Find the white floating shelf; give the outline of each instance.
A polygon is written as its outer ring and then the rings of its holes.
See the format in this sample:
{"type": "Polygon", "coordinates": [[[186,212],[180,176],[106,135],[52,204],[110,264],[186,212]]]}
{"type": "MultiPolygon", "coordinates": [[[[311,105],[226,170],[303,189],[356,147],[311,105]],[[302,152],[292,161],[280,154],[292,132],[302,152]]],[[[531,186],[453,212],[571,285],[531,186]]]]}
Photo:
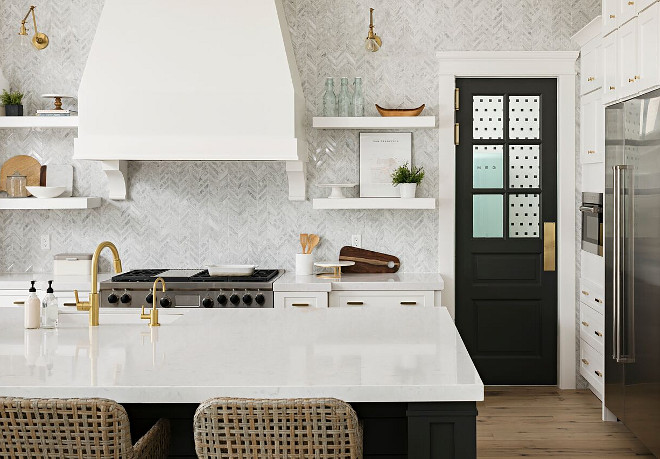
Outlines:
{"type": "Polygon", "coordinates": [[[0,128],[78,128],[78,116],[2,116],[0,119],[0,128]]]}
{"type": "Polygon", "coordinates": [[[25,198],[0,198],[0,210],[5,209],[25,210],[36,209],[88,209],[100,207],[103,199],[99,197],[68,197],[41,199],[33,197],[25,198]]]}
{"type": "Polygon", "coordinates": [[[313,127],[319,129],[398,129],[421,128],[434,128],[436,125],[436,116],[417,116],[415,117],[313,117],[313,127]]]}
{"type": "Polygon", "coordinates": [[[323,198],[313,200],[313,208],[316,209],[435,209],[436,205],[435,198],[414,198],[410,199],[396,198],[355,198],[333,199],[323,198]]]}

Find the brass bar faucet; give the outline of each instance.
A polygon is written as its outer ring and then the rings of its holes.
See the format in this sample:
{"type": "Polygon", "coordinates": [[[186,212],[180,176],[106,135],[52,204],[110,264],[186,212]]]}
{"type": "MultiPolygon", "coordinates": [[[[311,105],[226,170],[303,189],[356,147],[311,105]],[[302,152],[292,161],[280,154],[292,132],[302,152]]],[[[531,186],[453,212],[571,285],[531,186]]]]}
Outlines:
{"type": "Polygon", "coordinates": [[[166,284],[163,278],[159,277],[154,281],[152,292],[152,307],[150,313],[145,313],[145,309],[142,305],[141,319],[150,320],[149,326],[153,327],[160,326],[160,324],[158,321],[158,316],[157,301],[156,296],[157,286],[159,282],[162,284],[162,292],[166,292],[166,284]]]}
{"type": "Polygon", "coordinates": [[[89,295],[89,301],[82,302],[79,300],[78,291],[74,289],[77,310],[84,311],[89,311],[89,326],[99,326],[99,310],[100,304],[98,290],[98,261],[101,253],[104,248],[109,248],[114,256],[113,265],[115,273],[121,273],[122,267],[118,251],[115,245],[107,240],[98,245],[93,255],[91,273],[91,292],[89,295]]]}

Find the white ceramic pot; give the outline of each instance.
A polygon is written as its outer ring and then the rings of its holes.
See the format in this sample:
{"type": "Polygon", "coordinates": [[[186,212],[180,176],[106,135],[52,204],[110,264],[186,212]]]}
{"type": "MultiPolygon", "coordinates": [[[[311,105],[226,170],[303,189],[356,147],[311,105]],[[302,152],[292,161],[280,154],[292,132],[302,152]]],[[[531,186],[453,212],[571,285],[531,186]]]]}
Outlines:
{"type": "Polygon", "coordinates": [[[314,267],[313,262],[313,254],[296,254],[296,275],[302,276],[309,275],[313,274],[314,267]]]}
{"type": "Polygon", "coordinates": [[[402,183],[397,186],[400,188],[400,194],[401,198],[415,198],[416,191],[417,185],[416,183],[402,183]]]}

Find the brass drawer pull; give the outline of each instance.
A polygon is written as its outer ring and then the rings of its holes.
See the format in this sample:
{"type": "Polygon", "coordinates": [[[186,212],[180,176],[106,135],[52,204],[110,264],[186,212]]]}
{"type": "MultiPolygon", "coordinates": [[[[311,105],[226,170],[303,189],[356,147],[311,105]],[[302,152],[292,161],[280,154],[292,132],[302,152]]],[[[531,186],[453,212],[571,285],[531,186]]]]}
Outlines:
{"type": "Polygon", "coordinates": [[[594,81],[595,79],[595,77],[588,77],[587,80],[589,82],[594,81]]]}
{"type": "Polygon", "coordinates": [[[611,90],[615,90],[615,86],[610,86],[609,89],[611,90]]]}
{"type": "Polygon", "coordinates": [[[590,295],[589,294],[589,293],[588,291],[582,290],[581,293],[586,296],[590,295]]]}
{"type": "Polygon", "coordinates": [[[634,78],[635,80],[639,80],[640,78],[639,74],[638,76],[637,74],[634,78]]]}
{"type": "Polygon", "coordinates": [[[77,305],[75,302],[73,303],[63,303],[63,306],[74,307],[78,306],[77,305]]]}
{"type": "Polygon", "coordinates": [[[610,14],[609,16],[612,20],[613,19],[616,17],[614,14],[610,14]]]}
{"type": "Polygon", "coordinates": [[[14,301],[13,304],[18,305],[24,305],[25,302],[23,301],[14,301]]]}
{"type": "Polygon", "coordinates": [[[361,301],[347,301],[347,305],[362,305],[365,304],[361,301]]]}
{"type": "Polygon", "coordinates": [[[585,321],[583,321],[581,322],[583,326],[588,327],[589,325],[589,323],[585,321]]]}
{"type": "Polygon", "coordinates": [[[588,149],[587,154],[594,154],[597,152],[594,150],[589,150],[588,149]]]}
{"type": "Polygon", "coordinates": [[[636,81],[635,80],[633,77],[632,79],[630,78],[628,79],[629,83],[636,81]]]}
{"type": "Polygon", "coordinates": [[[400,304],[403,305],[415,305],[418,303],[415,301],[401,301],[400,304]]]}
{"type": "Polygon", "coordinates": [[[598,303],[601,303],[602,305],[603,301],[603,300],[598,298],[594,298],[594,301],[598,303]]]}
{"type": "Polygon", "coordinates": [[[586,365],[589,365],[589,361],[583,358],[582,360],[581,358],[582,363],[586,365]]]}
{"type": "Polygon", "coordinates": [[[635,2],[633,1],[628,1],[628,5],[631,6],[635,4],[635,2]]]}
{"type": "Polygon", "coordinates": [[[297,307],[306,307],[311,305],[308,303],[292,303],[292,306],[297,307]]]}
{"type": "Polygon", "coordinates": [[[602,372],[601,372],[597,370],[594,371],[594,372],[597,376],[602,377],[603,377],[603,376],[602,372]]]}
{"type": "Polygon", "coordinates": [[[598,331],[594,331],[594,334],[598,336],[598,337],[602,337],[603,335],[603,333],[598,331]]]}

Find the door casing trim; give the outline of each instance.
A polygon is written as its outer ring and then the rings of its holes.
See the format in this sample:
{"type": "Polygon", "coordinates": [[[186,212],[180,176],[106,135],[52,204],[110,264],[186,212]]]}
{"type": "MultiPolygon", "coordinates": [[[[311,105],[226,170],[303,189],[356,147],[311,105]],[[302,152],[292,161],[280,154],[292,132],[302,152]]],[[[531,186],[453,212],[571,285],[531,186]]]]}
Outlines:
{"type": "Polygon", "coordinates": [[[439,105],[438,111],[439,139],[439,230],[438,267],[445,283],[442,298],[443,306],[447,307],[453,318],[455,309],[455,276],[456,224],[455,217],[456,195],[454,128],[454,94],[457,78],[479,77],[484,78],[557,78],[557,213],[558,319],[557,326],[558,388],[563,389],[574,389],[576,385],[576,278],[576,258],[577,242],[575,230],[576,219],[575,198],[576,181],[575,174],[576,71],[575,64],[579,53],[575,51],[453,51],[437,53],[439,69],[439,105]]]}

